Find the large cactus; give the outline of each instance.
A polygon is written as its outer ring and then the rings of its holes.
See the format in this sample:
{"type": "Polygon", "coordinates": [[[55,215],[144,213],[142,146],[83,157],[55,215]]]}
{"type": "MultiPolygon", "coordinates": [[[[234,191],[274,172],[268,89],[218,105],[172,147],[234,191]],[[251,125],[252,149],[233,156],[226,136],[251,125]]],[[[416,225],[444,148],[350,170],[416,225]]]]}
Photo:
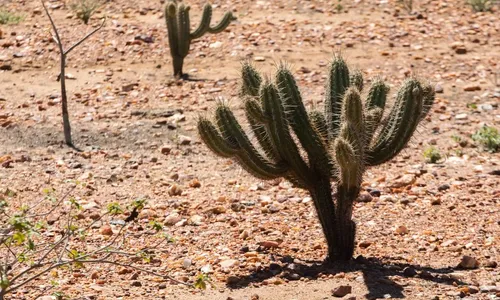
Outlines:
{"type": "Polygon", "coordinates": [[[197,122],[200,136],[210,149],[220,156],[235,159],[247,171],[259,178],[266,179],[285,178],[310,192],[328,245],[328,258],[333,261],[350,259],[354,253],[355,224],[352,220],[353,204],[359,193],[365,168],[386,162],[396,156],[407,144],[419,123],[428,112],[434,100],[433,88],[412,78],[405,81],[398,92],[394,106],[384,119],[383,116],[389,89],[381,80],[374,80],[363,102],[361,98],[363,79],[360,72],[355,72],[350,76],[348,67],[341,57],[336,57],[330,67],[326,91],[325,114],[318,111],[306,112],[300,92],[290,71],[283,66],[279,67],[274,82],[266,81],[247,63],[242,68],[242,93],[246,116],[259,147],[254,146],[229,107],[221,102],[216,109],[216,124],[203,117],[197,122]],[[335,182],[336,193],[334,193],[331,181],[335,182]]]}
{"type": "Polygon", "coordinates": [[[226,12],[221,21],[214,26],[210,26],[212,15],[212,6],[207,3],[204,7],[201,21],[198,27],[192,33],[190,30],[190,16],[189,14],[190,6],[185,5],[181,0],[169,0],[165,8],[165,15],[169,41],[170,50],[173,62],[174,74],[175,77],[180,78],[184,75],[182,70],[184,59],[188,54],[192,40],[199,38],[206,33],[210,33],[215,34],[224,31],[235,18],[231,12],[226,12]]]}

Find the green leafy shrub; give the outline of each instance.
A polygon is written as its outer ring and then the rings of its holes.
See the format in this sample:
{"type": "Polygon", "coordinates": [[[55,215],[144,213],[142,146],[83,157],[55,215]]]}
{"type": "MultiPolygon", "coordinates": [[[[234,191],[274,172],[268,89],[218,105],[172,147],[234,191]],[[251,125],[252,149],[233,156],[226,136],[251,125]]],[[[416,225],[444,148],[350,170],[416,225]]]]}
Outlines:
{"type": "Polygon", "coordinates": [[[494,3],[492,0],[467,0],[467,3],[472,7],[474,11],[479,12],[485,12],[491,10],[492,7],[494,3]]]}
{"type": "Polygon", "coordinates": [[[424,150],[423,156],[427,159],[426,160],[431,163],[435,163],[439,161],[442,157],[439,151],[436,147],[432,146],[429,147],[424,150]]]}
{"type": "Polygon", "coordinates": [[[496,128],[488,126],[484,126],[481,128],[472,135],[472,139],[477,142],[486,150],[492,152],[497,152],[500,148],[500,133],[496,128]]]}
{"type": "Polygon", "coordinates": [[[6,10],[2,9],[0,9],[0,24],[4,25],[9,24],[17,24],[23,20],[23,18],[21,15],[17,15],[6,10]]]}
{"type": "Polygon", "coordinates": [[[84,24],[88,24],[89,21],[92,16],[103,4],[102,0],[74,0],[70,5],[70,7],[75,13],[78,19],[83,20],[84,24]]]}

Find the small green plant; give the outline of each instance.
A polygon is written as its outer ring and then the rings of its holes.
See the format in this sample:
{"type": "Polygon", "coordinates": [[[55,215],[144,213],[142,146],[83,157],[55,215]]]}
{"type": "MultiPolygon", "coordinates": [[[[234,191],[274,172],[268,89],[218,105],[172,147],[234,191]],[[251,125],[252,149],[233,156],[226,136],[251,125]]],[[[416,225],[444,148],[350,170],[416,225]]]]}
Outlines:
{"type": "Polygon", "coordinates": [[[338,2],[335,7],[335,8],[337,12],[337,13],[341,13],[342,12],[344,8],[342,4],[342,0],[338,0],[338,2]]]}
{"type": "Polygon", "coordinates": [[[424,151],[423,155],[426,160],[431,163],[437,163],[442,157],[439,151],[436,147],[432,146],[428,146],[424,151]]]}
{"type": "Polygon", "coordinates": [[[82,20],[86,26],[92,16],[96,11],[98,9],[103,5],[102,0],[74,0],[70,5],[70,7],[75,13],[78,19],[82,20]]]}
{"type": "Polygon", "coordinates": [[[387,117],[383,117],[390,88],[381,80],[375,80],[362,100],[363,78],[361,72],[351,72],[342,57],[335,57],[328,70],[324,111],[307,111],[297,84],[290,70],[285,66],[280,66],[274,80],[265,79],[249,64],[243,64],[241,97],[244,101],[245,114],[256,142],[255,144],[242,127],[229,106],[221,101],[215,111],[215,122],[201,116],[198,122],[198,130],[201,138],[208,148],[221,157],[232,158],[247,171],[259,179],[269,180],[284,178],[310,193],[328,245],[328,260],[333,261],[346,261],[351,259],[354,252],[356,225],[352,218],[354,202],[360,192],[363,174],[367,168],[383,164],[398,155],[410,140],[418,125],[426,116],[434,101],[434,88],[414,78],[407,79],[397,93],[396,100],[387,117]]]}
{"type": "Polygon", "coordinates": [[[486,150],[490,152],[495,152],[499,151],[500,147],[500,133],[496,128],[488,126],[483,126],[477,131],[472,135],[472,139],[480,144],[486,150]]]}
{"type": "Polygon", "coordinates": [[[176,78],[180,78],[184,77],[183,70],[183,65],[184,59],[189,52],[190,46],[192,41],[201,37],[207,33],[216,34],[225,30],[235,18],[231,12],[226,12],[220,22],[214,26],[210,26],[212,15],[212,7],[210,4],[206,4],[203,9],[202,19],[198,27],[192,33],[190,30],[190,14],[189,16],[190,7],[180,1],[174,0],[169,0],[165,10],[165,16],[168,33],[169,45],[173,63],[174,75],[176,78]]]}
{"type": "Polygon", "coordinates": [[[413,11],[413,0],[398,0],[398,2],[410,15],[413,11]]]}
{"type": "Polygon", "coordinates": [[[490,0],[467,0],[467,3],[472,7],[474,11],[479,12],[483,12],[490,11],[494,3],[494,1],[490,0]]]}
{"type": "MultiPolygon", "coordinates": [[[[144,234],[158,234],[161,240],[151,247],[142,247],[135,253],[124,252],[127,245],[124,244],[127,230],[134,219],[129,217],[124,220],[118,219],[124,210],[116,203],[109,205],[107,210],[94,219],[88,221],[76,217],[80,212],[82,207],[75,198],[68,198],[69,194],[77,188],[73,186],[71,190],[61,197],[57,197],[52,189],[45,189],[43,199],[31,206],[26,205],[18,207],[16,203],[20,200],[10,196],[8,190],[0,194],[0,258],[0,300],[5,300],[6,296],[13,293],[22,287],[41,277],[55,269],[70,266],[74,268],[84,268],[86,264],[110,264],[130,268],[182,284],[193,286],[176,280],[165,274],[159,274],[152,271],[135,266],[131,261],[127,262],[116,256],[129,257],[138,256],[148,263],[152,260],[157,249],[164,243],[171,243],[171,237],[167,236],[163,237],[161,224],[153,224],[152,229],[144,234]],[[85,235],[99,222],[117,225],[118,231],[101,245],[95,244],[89,247],[86,243],[77,243],[85,235]],[[61,232],[60,236],[53,238],[45,234],[47,232],[61,232]],[[58,215],[57,220],[49,225],[48,217],[58,215]]],[[[134,211],[142,209],[144,205],[144,200],[136,200],[129,205],[134,211]]],[[[68,298],[59,292],[54,292],[53,296],[60,300],[68,298]]],[[[51,281],[52,287],[57,287],[59,282],[51,281]]]]}
{"type": "Polygon", "coordinates": [[[194,286],[196,288],[205,290],[207,287],[207,283],[211,284],[211,282],[210,277],[206,274],[202,274],[204,273],[200,274],[199,274],[195,281],[194,286]]]}
{"type": "Polygon", "coordinates": [[[23,20],[23,17],[15,14],[3,9],[0,9],[0,23],[1,25],[12,24],[17,24],[23,20]]]}

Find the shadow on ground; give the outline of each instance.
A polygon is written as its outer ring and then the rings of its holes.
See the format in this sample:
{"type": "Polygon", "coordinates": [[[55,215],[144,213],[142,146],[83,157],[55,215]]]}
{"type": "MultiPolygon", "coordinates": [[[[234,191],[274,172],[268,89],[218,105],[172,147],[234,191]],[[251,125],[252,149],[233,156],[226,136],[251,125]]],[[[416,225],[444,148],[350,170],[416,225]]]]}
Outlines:
{"type": "Polygon", "coordinates": [[[291,256],[285,256],[276,259],[277,263],[271,263],[270,265],[250,274],[234,278],[230,281],[235,283],[227,286],[234,289],[245,288],[253,283],[257,283],[273,277],[282,277],[291,280],[297,280],[302,277],[306,277],[313,280],[322,275],[345,273],[360,271],[368,291],[365,297],[369,299],[387,298],[387,294],[392,298],[405,298],[403,287],[391,278],[395,276],[404,277],[413,277],[439,284],[451,285],[456,284],[467,284],[448,275],[456,270],[450,267],[444,268],[434,268],[408,264],[397,262],[390,258],[381,260],[377,258],[367,258],[360,256],[350,262],[341,264],[335,263],[336,264],[318,261],[308,261],[297,263],[291,256]],[[281,267],[281,263],[286,267],[281,267]]]}
{"type": "MultiPolygon", "coordinates": [[[[183,114],[181,109],[176,109],[172,110],[136,110],[131,112],[129,117],[125,119],[111,119],[95,121],[91,123],[73,122],[72,127],[72,136],[75,150],[102,149],[121,149],[131,151],[137,150],[143,148],[145,144],[150,144],[155,141],[159,143],[176,135],[177,133],[182,132],[182,124],[174,124],[166,119],[177,113],[183,114]],[[120,130],[107,127],[108,124],[121,124],[120,130]]],[[[58,126],[42,124],[27,126],[15,124],[6,128],[0,127],[0,144],[5,152],[17,149],[27,149],[44,148],[48,146],[59,147],[65,147],[63,130],[62,125],[58,126]]]]}

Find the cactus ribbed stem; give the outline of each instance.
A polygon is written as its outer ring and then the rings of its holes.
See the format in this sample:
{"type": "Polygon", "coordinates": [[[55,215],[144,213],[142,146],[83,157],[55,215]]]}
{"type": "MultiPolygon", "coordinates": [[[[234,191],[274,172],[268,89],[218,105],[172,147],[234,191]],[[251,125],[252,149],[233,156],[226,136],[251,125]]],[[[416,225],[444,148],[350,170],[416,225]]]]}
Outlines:
{"type": "Polygon", "coordinates": [[[190,30],[190,17],[189,15],[190,7],[183,3],[179,3],[175,0],[169,0],[165,8],[165,16],[168,33],[169,44],[174,72],[174,75],[177,79],[183,77],[183,65],[184,59],[188,54],[192,40],[202,37],[205,33],[218,33],[226,29],[234,18],[231,12],[227,12],[219,23],[213,27],[210,26],[212,15],[212,6],[207,3],[204,7],[201,21],[197,28],[191,33],[190,30]]]}

